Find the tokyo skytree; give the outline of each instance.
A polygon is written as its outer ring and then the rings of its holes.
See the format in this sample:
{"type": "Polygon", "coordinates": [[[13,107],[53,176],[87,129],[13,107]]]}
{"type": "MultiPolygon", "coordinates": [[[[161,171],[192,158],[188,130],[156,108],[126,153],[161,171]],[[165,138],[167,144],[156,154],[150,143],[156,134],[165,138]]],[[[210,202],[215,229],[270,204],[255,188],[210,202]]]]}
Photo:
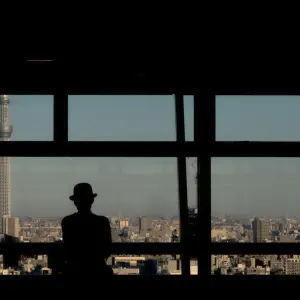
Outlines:
{"type": "MultiPolygon", "coordinates": [[[[0,233],[4,232],[3,231],[2,216],[11,216],[11,197],[10,174],[10,157],[6,157],[0,156],[0,233]]],[[[8,112],[9,100],[7,95],[0,95],[0,141],[9,141],[12,133],[12,127],[13,126],[9,125],[8,112]]]]}

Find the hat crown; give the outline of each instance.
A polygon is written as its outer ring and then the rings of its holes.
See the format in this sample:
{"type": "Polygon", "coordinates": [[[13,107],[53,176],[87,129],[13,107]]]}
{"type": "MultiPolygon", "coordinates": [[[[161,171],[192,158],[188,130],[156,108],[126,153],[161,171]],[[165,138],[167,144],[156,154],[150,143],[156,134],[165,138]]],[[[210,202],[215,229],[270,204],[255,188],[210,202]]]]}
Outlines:
{"type": "Polygon", "coordinates": [[[87,183],[80,183],[74,186],[74,195],[78,195],[79,196],[84,195],[82,196],[87,195],[92,195],[93,193],[93,191],[91,185],[87,183]]]}

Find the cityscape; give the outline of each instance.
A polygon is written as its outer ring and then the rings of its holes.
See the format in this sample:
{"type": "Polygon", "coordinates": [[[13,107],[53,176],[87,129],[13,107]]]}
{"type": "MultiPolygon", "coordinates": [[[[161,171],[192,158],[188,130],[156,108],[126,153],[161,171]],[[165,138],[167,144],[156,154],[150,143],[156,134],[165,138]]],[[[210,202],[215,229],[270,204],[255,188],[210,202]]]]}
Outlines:
{"type": "MultiPolygon", "coordinates": [[[[249,219],[235,218],[227,216],[211,218],[211,236],[212,242],[223,243],[295,243],[300,242],[300,219],[283,217],[273,218],[262,218],[254,217],[249,219]]],[[[256,255],[246,254],[244,255],[211,255],[211,275],[300,275],[300,255],[256,255]]],[[[148,216],[134,217],[111,216],[110,219],[113,242],[126,243],[167,243],[180,241],[180,222],[178,217],[152,217],[148,216]]],[[[3,227],[8,235],[17,238],[19,242],[28,243],[62,242],[61,218],[44,219],[40,218],[32,218],[4,217],[3,227]]],[[[144,263],[148,260],[156,261],[156,274],[164,274],[177,275],[181,274],[180,257],[171,255],[117,256],[112,255],[107,262],[112,267],[115,274],[124,275],[134,275],[143,274],[144,263]]],[[[0,264],[0,270],[4,274],[12,273],[17,274],[36,274],[40,273],[51,274],[51,270],[47,266],[47,256],[39,255],[34,258],[23,258],[20,262],[20,269],[3,269],[3,260],[0,264]]],[[[197,274],[198,268],[196,259],[191,259],[191,274],[197,274]]],[[[189,219],[197,215],[197,209],[190,209],[189,219]]],[[[194,225],[190,220],[191,231],[194,225]]],[[[4,233],[0,236],[4,242],[4,233]]]]}
{"type": "MultiPolygon", "coordinates": [[[[112,241],[122,243],[167,243],[180,241],[180,225],[178,217],[158,217],[142,216],[138,218],[122,217],[108,217],[110,220],[112,236],[112,241]]],[[[3,227],[4,233],[0,235],[2,242],[5,242],[6,236],[14,238],[16,242],[27,243],[39,243],[62,242],[61,218],[44,219],[27,217],[23,218],[15,217],[3,217],[3,227]]],[[[113,255],[108,259],[107,264],[111,266],[115,275],[136,275],[143,274],[146,262],[150,260],[154,263],[155,274],[168,275],[181,275],[180,257],[177,255],[167,255],[119,256],[113,255]]],[[[3,257],[0,261],[0,274],[5,275],[34,275],[51,274],[51,270],[47,265],[48,259],[46,255],[38,255],[34,258],[22,257],[17,268],[5,268],[3,262],[3,257]]],[[[197,274],[197,262],[194,258],[191,262],[191,274],[197,274]]],[[[190,209],[191,213],[196,213],[197,209],[190,209]]]]}
{"type": "MultiPolygon", "coordinates": [[[[247,219],[232,217],[226,215],[222,217],[212,217],[211,222],[211,236],[212,242],[223,243],[296,243],[300,242],[300,218],[289,218],[285,217],[269,218],[263,218],[255,217],[247,219]]],[[[250,253],[243,255],[212,255],[211,260],[211,272],[215,275],[300,275],[300,255],[252,255],[250,253]]]]}

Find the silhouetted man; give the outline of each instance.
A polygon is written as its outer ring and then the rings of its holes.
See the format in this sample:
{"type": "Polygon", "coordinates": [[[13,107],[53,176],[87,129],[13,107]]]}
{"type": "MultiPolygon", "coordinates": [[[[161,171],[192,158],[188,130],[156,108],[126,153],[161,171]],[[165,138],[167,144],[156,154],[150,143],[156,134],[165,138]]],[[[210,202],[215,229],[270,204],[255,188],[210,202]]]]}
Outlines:
{"type": "Polygon", "coordinates": [[[91,207],[97,194],[93,193],[91,185],[87,183],[81,183],[74,186],[74,194],[70,198],[74,203],[78,211],[77,213],[65,217],[62,221],[62,228],[63,236],[66,252],[66,270],[68,275],[84,276],[93,275],[108,276],[112,275],[112,271],[106,264],[106,259],[111,255],[111,246],[112,242],[111,235],[111,231],[109,221],[106,217],[96,215],[91,212],[91,207]]]}

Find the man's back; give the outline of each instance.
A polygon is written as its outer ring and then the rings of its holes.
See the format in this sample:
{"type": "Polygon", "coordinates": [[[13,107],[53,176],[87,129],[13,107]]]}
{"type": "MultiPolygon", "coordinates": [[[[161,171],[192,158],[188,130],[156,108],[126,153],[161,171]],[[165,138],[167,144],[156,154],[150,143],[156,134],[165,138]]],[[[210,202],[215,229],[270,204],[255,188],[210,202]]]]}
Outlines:
{"type": "Polygon", "coordinates": [[[69,267],[71,266],[81,269],[98,268],[105,265],[105,261],[109,256],[111,252],[111,231],[109,221],[106,217],[96,215],[91,213],[87,214],[76,213],[66,217],[62,221],[63,240],[65,244],[67,259],[67,263],[69,267]]]}

